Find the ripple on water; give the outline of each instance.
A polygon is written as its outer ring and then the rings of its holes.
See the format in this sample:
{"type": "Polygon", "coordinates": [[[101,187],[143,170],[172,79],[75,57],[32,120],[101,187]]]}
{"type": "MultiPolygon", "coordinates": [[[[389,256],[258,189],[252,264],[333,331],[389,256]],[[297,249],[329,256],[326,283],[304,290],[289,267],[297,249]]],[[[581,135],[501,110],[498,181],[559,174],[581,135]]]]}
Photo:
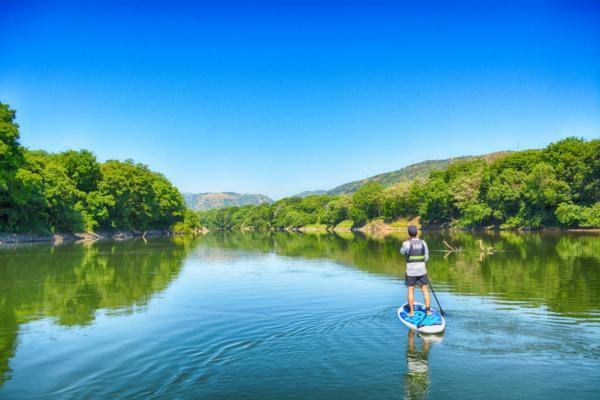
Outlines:
{"type": "MultiPolygon", "coordinates": [[[[151,294],[143,307],[97,313],[96,319],[83,327],[56,326],[56,320],[44,324],[24,323],[20,328],[17,354],[10,360],[17,376],[6,384],[12,395],[39,377],[40,385],[31,384],[31,393],[60,398],[327,398],[395,398],[404,396],[410,360],[418,360],[429,374],[423,379],[432,398],[464,398],[517,397],[526,392],[529,398],[543,398],[570,385],[581,388],[576,395],[593,393],[584,391],[599,387],[591,377],[599,366],[599,312],[560,312],[538,304],[549,304],[548,298],[534,298],[519,289],[509,294],[518,300],[509,300],[501,285],[482,297],[488,277],[469,269],[476,281],[465,281],[463,288],[474,292],[461,295],[453,284],[435,283],[436,292],[448,312],[448,330],[436,344],[414,335],[414,350],[409,347],[408,331],[396,318],[396,307],[404,301],[406,290],[397,276],[378,273],[381,269],[363,270],[358,265],[346,266],[337,263],[219,249],[194,256],[165,290],[151,294]]],[[[133,274],[121,283],[128,295],[128,284],[138,278],[133,274]]],[[[108,284],[104,291],[118,290],[108,284]]]]}

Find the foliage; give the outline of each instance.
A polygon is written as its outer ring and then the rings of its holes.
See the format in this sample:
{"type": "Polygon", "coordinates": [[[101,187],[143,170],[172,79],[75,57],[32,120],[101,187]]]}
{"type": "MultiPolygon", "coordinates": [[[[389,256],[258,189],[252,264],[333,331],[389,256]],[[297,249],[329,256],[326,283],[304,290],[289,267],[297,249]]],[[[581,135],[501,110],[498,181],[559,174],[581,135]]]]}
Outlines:
{"type": "Polygon", "coordinates": [[[183,216],[183,221],[176,222],[173,226],[173,231],[179,233],[193,233],[201,229],[200,219],[198,214],[192,210],[186,209],[183,216]]]}
{"type": "Polygon", "coordinates": [[[182,220],[185,209],[183,198],[179,192],[163,175],[150,171],[146,165],[137,164],[130,160],[123,162],[111,160],[101,166],[101,178],[98,183],[96,199],[102,198],[106,200],[104,206],[106,218],[102,218],[98,215],[95,216],[101,228],[106,229],[140,230],[157,229],[169,227],[182,220]]]}
{"type": "Polygon", "coordinates": [[[15,112],[0,102],[0,232],[36,233],[91,231],[99,229],[141,231],[152,229],[168,229],[179,222],[189,229],[197,229],[198,222],[186,210],[182,195],[163,175],[149,170],[147,166],[129,161],[110,161],[99,163],[93,153],[86,150],[75,151],[71,150],[55,154],[39,151],[30,151],[19,144],[19,126],[14,122],[15,112]]]}
{"type": "Polygon", "coordinates": [[[600,201],[589,207],[581,206],[571,203],[562,203],[557,207],[556,212],[557,219],[565,226],[574,227],[580,226],[581,227],[600,227],[600,201]]]}
{"type": "Polygon", "coordinates": [[[246,230],[295,229],[309,225],[322,224],[334,229],[340,222],[350,220],[353,227],[361,226],[372,220],[382,218],[388,221],[418,217],[423,225],[447,225],[459,227],[479,227],[483,226],[511,228],[572,227],[600,227],[599,215],[600,205],[600,140],[587,141],[576,138],[567,138],[540,150],[531,150],[502,154],[495,157],[457,159],[442,170],[434,169],[427,177],[399,183],[388,187],[378,181],[361,183],[350,196],[331,196],[317,195],[282,199],[270,205],[225,208],[200,213],[201,223],[210,229],[241,229],[246,230]]]}
{"type": "Polygon", "coordinates": [[[472,157],[416,164],[397,174],[359,182],[349,195],[336,196],[324,195],[285,198],[270,204],[232,206],[195,213],[187,209],[181,194],[164,176],[130,160],[99,163],[91,152],[71,150],[56,154],[27,150],[19,144],[19,128],[15,121],[15,111],[0,102],[0,232],[46,232],[67,231],[175,229],[184,232],[195,231],[201,226],[213,229],[268,230],[296,229],[308,226],[325,226],[333,228],[342,222],[357,227],[375,219],[393,220],[420,217],[421,224],[464,227],[488,226],[510,228],[572,227],[600,227],[600,140],[587,141],[573,137],[551,144],[545,149],[496,154],[488,157],[472,157]]]}
{"type": "Polygon", "coordinates": [[[413,164],[398,170],[373,176],[363,180],[351,182],[341,185],[325,193],[333,195],[353,194],[366,184],[377,183],[387,187],[402,183],[406,183],[415,179],[427,177],[432,171],[446,169],[453,161],[464,159],[469,159],[473,157],[463,157],[456,159],[434,160],[429,160],[413,164]]]}

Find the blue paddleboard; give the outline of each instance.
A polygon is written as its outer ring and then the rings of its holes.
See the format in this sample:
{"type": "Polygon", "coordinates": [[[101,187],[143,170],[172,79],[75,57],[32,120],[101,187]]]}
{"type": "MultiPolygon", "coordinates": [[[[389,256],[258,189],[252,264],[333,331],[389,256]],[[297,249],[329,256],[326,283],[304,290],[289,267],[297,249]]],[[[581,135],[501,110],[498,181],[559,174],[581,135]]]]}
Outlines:
{"type": "Polygon", "coordinates": [[[400,307],[397,312],[398,317],[402,323],[406,325],[410,329],[414,330],[420,333],[429,334],[434,334],[444,332],[446,323],[445,319],[438,310],[430,307],[431,315],[427,316],[424,304],[414,302],[414,315],[409,317],[409,307],[407,303],[400,307]]]}

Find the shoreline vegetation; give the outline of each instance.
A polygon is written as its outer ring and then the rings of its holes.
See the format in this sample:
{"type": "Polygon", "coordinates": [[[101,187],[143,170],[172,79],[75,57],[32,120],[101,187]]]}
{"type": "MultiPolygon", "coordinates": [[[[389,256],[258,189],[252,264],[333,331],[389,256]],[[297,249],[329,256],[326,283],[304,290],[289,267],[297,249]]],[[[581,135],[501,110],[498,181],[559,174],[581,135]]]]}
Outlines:
{"type": "Polygon", "coordinates": [[[45,234],[32,234],[0,233],[0,246],[27,243],[45,243],[60,244],[66,242],[89,243],[95,242],[99,240],[113,240],[118,241],[134,239],[135,238],[145,240],[152,237],[163,237],[187,235],[200,235],[208,233],[207,229],[198,228],[192,231],[180,232],[171,230],[159,231],[154,230],[142,232],[132,231],[96,232],[57,233],[45,234]]]}
{"type": "Polygon", "coordinates": [[[32,240],[65,240],[73,235],[85,238],[108,235],[118,238],[154,231],[193,232],[201,228],[196,213],[187,209],[182,195],[164,175],[150,170],[148,166],[128,160],[124,161],[112,160],[98,162],[94,154],[86,150],[72,150],[56,153],[27,149],[20,144],[19,126],[15,122],[16,112],[7,105],[0,102],[0,234],[8,241],[25,240],[28,236],[32,240]]]}
{"type": "Polygon", "coordinates": [[[379,182],[368,182],[349,195],[317,195],[285,198],[268,205],[229,207],[199,212],[200,224],[210,230],[240,230],[244,231],[287,230],[312,231],[321,230],[344,231],[392,231],[404,229],[409,223],[420,225],[422,229],[495,230],[587,229],[592,230],[600,228],[600,139],[587,140],[571,137],[548,145],[545,149],[497,153],[494,157],[458,159],[442,170],[433,170],[428,176],[385,186],[379,182]]]}
{"type": "Polygon", "coordinates": [[[349,194],[283,198],[270,204],[231,206],[203,211],[193,211],[186,206],[183,195],[165,176],[131,160],[98,162],[94,154],[86,150],[51,153],[39,150],[30,150],[20,145],[19,125],[15,123],[16,112],[7,105],[0,102],[0,243],[83,241],[112,238],[117,240],[158,235],[202,234],[211,230],[333,232],[353,231],[382,234],[406,230],[406,225],[415,224],[426,230],[598,230],[600,226],[600,139],[587,140],[571,137],[551,144],[544,149],[494,153],[493,157],[461,157],[450,163],[445,169],[432,171],[428,176],[384,185],[380,182],[366,181],[349,194]]]}
{"type": "MultiPolygon", "coordinates": [[[[189,235],[205,235],[212,231],[204,227],[188,231],[172,231],[174,230],[135,232],[127,231],[105,232],[87,232],[40,234],[32,234],[0,233],[0,246],[33,243],[51,243],[56,245],[69,242],[84,243],[91,243],[102,240],[111,240],[118,241],[159,237],[173,237],[189,235]]],[[[374,226],[365,226],[357,228],[335,228],[311,226],[296,228],[263,231],[249,230],[240,230],[240,232],[261,232],[270,233],[283,232],[292,232],[300,234],[331,234],[358,233],[373,237],[382,237],[399,233],[405,233],[407,226],[400,227],[387,224],[378,224],[374,226]]],[[[503,231],[517,232],[577,232],[600,233],[600,228],[568,228],[547,227],[535,229],[507,229],[503,231]]],[[[461,232],[494,232],[503,230],[483,227],[475,228],[420,227],[422,232],[430,232],[452,231],[461,232]]]]}

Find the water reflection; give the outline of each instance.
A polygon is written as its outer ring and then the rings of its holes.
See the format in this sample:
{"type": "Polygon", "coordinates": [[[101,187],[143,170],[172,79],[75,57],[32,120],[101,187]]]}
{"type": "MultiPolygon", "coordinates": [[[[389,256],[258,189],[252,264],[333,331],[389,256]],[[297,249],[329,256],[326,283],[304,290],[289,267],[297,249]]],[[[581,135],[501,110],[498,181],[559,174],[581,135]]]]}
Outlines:
{"type": "MultiPolygon", "coordinates": [[[[561,232],[531,233],[496,232],[474,234],[466,232],[426,232],[424,238],[432,251],[428,269],[437,290],[463,294],[489,296],[505,301],[515,301],[531,307],[546,306],[550,312],[588,321],[600,321],[600,235],[592,233],[565,233],[561,232]],[[448,252],[444,241],[460,251],[448,252]],[[481,245],[485,250],[482,256],[481,245]]],[[[398,250],[401,243],[407,237],[402,234],[394,234],[381,237],[373,237],[350,233],[338,234],[303,234],[283,232],[265,233],[212,233],[203,237],[200,242],[203,246],[220,247],[247,251],[274,252],[280,255],[294,257],[331,259],[373,274],[389,276],[402,279],[404,275],[404,261],[398,250]]]]}
{"type": "Polygon", "coordinates": [[[8,378],[10,370],[8,364],[16,349],[19,326],[24,323],[41,318],[52,318],[61,326],[84,326],[92,323],[98,310],[102,309],[120,313],[131,313],[145,306],[151,297],[165,289],[181,270],[182,263],[193,244],[189,239],[176,238],[173,242],[156,241],[145,244],[139,241],[119,242],[100,242],[89,245],[72,244],[54,247],[43,245],[20,246],[0,249],[0,385],[8,378]]]}
{"type": "Polygon", "coordinates": [[[214,233],[192,240],[186,239],[96,243],[88,247],[77,245],[0,248],[0,381],[9,379],[9,358],[14,371],[11,381],[0,385],[0,397],[122,397],[227,398],[244,396],[256,398],[343,398],[442,397],[458,392],[469,398],[518,397],[550,397],[566,388],[577,398],[593,398],[598,386],[593,379],[599,357],[597,331],[588,327],[589,321],[598,321],[600,293],[600,236],[575,234],[511,234],[427,233],[432,254],[429,268],[436,290],[453,321],[441,347],[409,332],[407,348],[390,347],[390,338],[406,335],[405,328],[395,317],[395,302],[403,303],[404,262],[398,251],[403,235],[376,238],[348,233],[316,235],[281,233],[214,233]],[[163,300],[149,302],[170,287],[163,300]],[[444,241],[457,251],[447,254],[444,241]],[[479,239],[488,251],[481,257],[479,239]],[[544,382],[543,387],[533,386],[529,382],[544,382]],[[586,326],[566,326],[584,321],[586,326]],[[132,313],[121,319],[112,316],[132,313]]]}
{"type": "Polygon", "coordinates": [[[416,334],[413,330],[409,330],[408,335],[406,356],[407,368],[404,385],[405,389],[405,398],[410,400],[419,399],[426,399],[428,393],[430,381],[429,372],[429,362],[430,340],[420,338],[419,344],[415,344],[415,338],[416,334]]]}

